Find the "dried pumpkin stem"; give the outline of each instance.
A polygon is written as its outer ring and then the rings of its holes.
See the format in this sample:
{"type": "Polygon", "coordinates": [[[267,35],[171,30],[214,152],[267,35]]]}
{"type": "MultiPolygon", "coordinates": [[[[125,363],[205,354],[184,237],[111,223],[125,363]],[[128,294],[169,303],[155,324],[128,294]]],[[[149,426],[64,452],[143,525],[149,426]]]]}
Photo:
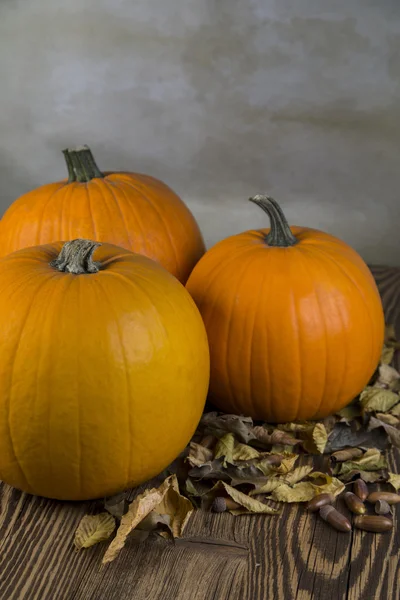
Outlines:
{"type": "Polygon", "coordinates": [[[292,232],[282,210],[277,202],[273,198],[262,195],[256,195],[248,200],[256,204],[267,213],[270,218],[271,225],[270,232],[267,234],[265,239],[269,246],[282,247],[287,247],[295,245],[298,241],[292,232]]]}
{"type": "Polygon", "coordinates": [[[57,258],[50,262],[50,266],[54,267],[61,272],[66,272],[74,274],[84,274],[97,273],[100,268],[100,263],[94,262],[92,256],[95,249],[102,244],[98,242],[84,239],[75,239],[64,244],[57,258]]]}
{"type": "Polygon", "coordinates": [[[95,178],[103,178],[104,176],[97,166],[91,151],[87,144],[74,149],[68,148],[63,151],[68,171],[68,183],[77,182],[86,183],[95,178]]]}

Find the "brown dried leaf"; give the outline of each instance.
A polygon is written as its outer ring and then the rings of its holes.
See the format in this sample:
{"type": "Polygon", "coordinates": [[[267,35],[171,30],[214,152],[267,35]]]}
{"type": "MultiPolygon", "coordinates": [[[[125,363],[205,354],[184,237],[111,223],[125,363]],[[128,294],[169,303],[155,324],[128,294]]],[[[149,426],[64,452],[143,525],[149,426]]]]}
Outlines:
{"type": "Polygon", "coordinates": [[[242,507],[241,509],[235,509],[229,510],[230,513],[237,516],[244,514],[267,514],[274,515],[279,513],[279,510],[273,508],[255,499],[250,497],[224,482],[219,482],[212,488],[211,492],[217,496],[219,490],[225,492],[231,499],[242,507]]]}
{"type": "Polygon", "coordinates": [[[214,458],[217,459],[223,458],[223,466],[226,467],[228,463],[232,464],[234,463],[233,456],[233,452],[234,448],[235,440],[233,433],[227,433],[220,438],[217,443],[215,449],[214,458]]]}
{"type": "Polygon", "coordinates": [[[112,534],[116,526],[116,522],[113,516],[107,512],[94,515],[85,515],[81,520],[75,533],[74,540],[74,544],[77,549],[88,548],[100,542],[108,539],[112,534]]]}
{"type": "Polygon", "coordinates": [[[331,456],[331,460],[335,463],[340,462],[344,462],[356,458],[360,457],[365,453],[359,448],[345,448],[333,453],[331,456]]]}
{"type": "Polygon", "coordinates": [[[338,478],[345,483],[352,481],[355,478],[360,478],[367,483],[372,483],[383,482],[387,481],[387,477],[388,477],[386,469],[382,469],[375,471],[362,471],[359,469],[354,469],[343,475],[338,475],[338,478]]]}
{"type": "Polygon", "coordinates": [[[389,476],[388,481],[395,489],[397,492],[400,488],[400,474],[389,472],[388,474],[389,476]]]}
{"type": "Polygon", "coordinates": [[[278,444],[291,446],[299,444],[301,441],[295,438],[284,431],[279,429],[275,429],[270,433],[265,427],[261,426],[255,426],[252,431],[256,439],[260,442],[265,445],[276,445],[278,444]]]}
{"type": "Polygon", "coordinates": [[[154,510],[162,514],[170,514],[171,518],[171,528],[173,532],[180,532],[187,521],[189,508],[186,502],[193,508],[189,500],[180,496],[179,491],[176,475],[170,475],[159,487],[146,490],[141,494],[137,496],[129,506],[128,512],[122,518],[116,536],[108,548],[103,558],[103,565],[114,560],[124,546],[128,535],[154,510]],[[181,497],[182,501],[177,496],[181,497]]]}
{"type": "Polygon", "coordinates": [[[396,447],[400,448],[400,430],[393,426],[388,424],[381,420],[371,416],[368,426],[368,430],[372,431],[373,430],[381,427],[385,431],[389,438],[392,444],[396,447]]]}
{"type": "Polygon", "coordinates": [[[253,421],[251,417],[247,417],[227,414],[219,414],[216,412],[207,412],[209,413],[204,413],[199,425],[199,429],[203,429],[206,433],[210,433],[219,437],[225,433],[233,433],[238,441],[248,444],[247,443],[255,438],[254,434],[252,433],[253,421]]]}
{"type": "Polygon", "coordinates": [[[383,429],[377,428],[372,431],[368,431],[364,428],[354,429],[354,422],[351,427],[345,423],[338,422],[329,437],[325,452],[328,453],[348,447],[359,447],[364,449],[374,447],[384,451],[388,446],[388,440],[387,435],[383,429]]]}
{"type": "Polygon", "coordinates": [[[360,393],[360,402],[364,410],[368,412],[373,411],[386,412],[399,402],[400,398],[397,394],[389,390],[368,386],[360,393]]]}
{"type": "Polygon", "coordinates": [[[233,461],[247,461],[259,458],[260,454],[256,449],[251,447],[251,446],[240,443],[237,443],[233,450],[233,454],[232,455],[233,461]]]}
{"type": "Polygon", "coordinates": [[[203,465],[207,463],[213,459],[213,452],[208,448],[198,443],[191,441],[189,445],[189,453],[186,460],[191,466],[199,466],[203,465]]]}

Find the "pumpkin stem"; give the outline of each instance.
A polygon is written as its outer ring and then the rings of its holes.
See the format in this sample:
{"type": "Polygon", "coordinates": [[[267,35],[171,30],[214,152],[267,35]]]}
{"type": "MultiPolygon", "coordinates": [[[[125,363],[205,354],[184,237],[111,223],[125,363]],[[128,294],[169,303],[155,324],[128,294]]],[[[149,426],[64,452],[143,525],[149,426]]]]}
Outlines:
{"type": "Polygon", "coordinates": [[[271,228],[265,239],[269,246],[284,247],[294,246],[298,241],[291,231],[285,216],[279,205],[273,198],[259,194],[248,199],[256,204],[269,215],[271,223],[271,228]]]}
{"type": "Polygon", "coordinates": [[[50,266],[54,267],[60,271],[75,274],[84,274],[97,273],[100,268],[100,263],[94,262],[92,257],[94,250],[102,243],[84,239],[75,239],[64,244],[57,258],[50,262],[50,266]]]}
{"type": "Polygon", "coordinates": [[[68,183],[77,182],[86,183],[95,178],[103,178],[104,176],[97,166],[91,151],[87,144],[74,149],[68,148],[63,151],[68,171],[68,183]]]}

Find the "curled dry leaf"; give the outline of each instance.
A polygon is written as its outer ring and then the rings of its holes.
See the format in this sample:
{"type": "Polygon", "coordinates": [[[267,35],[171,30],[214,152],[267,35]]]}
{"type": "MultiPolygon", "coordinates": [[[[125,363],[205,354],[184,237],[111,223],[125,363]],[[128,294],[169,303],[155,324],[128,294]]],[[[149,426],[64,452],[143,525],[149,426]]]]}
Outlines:
{"type": "Polygon", "coordinates": [[[388,439],[384,430],[377,428],[372,431],[367,431],[365,428],[361,429],[355,429],[344,423],[338,422],[328,439],[328,442],[324,452],[329,453],[348,447],[375,448],[382,450],[388,448],[388,439]]]}
{"type": "Polygon", "coordinates": [[[394,472],[389,472],[388,475],[388,483],[389,483],[394,487],[396,491],[400,489],[400,474],[392,473],[394,472]]]}
{"type": "Polygon", "coordinates": [[[219,414],[216,412],[209,412],[204,414],[199,425],[199,429],[203,429],[205,433],[213,434],[220,438],[225,433],[233,433],[238,441],[246,444],[255,438],[254,434],[252,433],[253,421],[251,417],[247,417],[227,414],[219,414]]]}
{"type": "Polygon", "coordinates": [[[367,450],[362,456],[354,459],[337,464],[334,470],[334,474],[340,477],[352,471],[377,471],[387,467],[387,463],[386,459],[377,448],[373,448],[367,450]]]}
{"type": "Polygon", "coordinates": [[[273,472],[279,474],[285,474],[285,475],[291,471],[299,457],[299,455],[293,453],[285,452],[281,455],[282,457],[280,463],[275,465],[273,464],[270,465],[270,471],[268,472],[273,472]]]}
{"type": "Polygon", "coordinates": [[[223,461],[222,463],[225,468],[229,464],[234,464],[233,455],[235,440],[233,433],[227,433],[220,438],[217,443],[215,449],[214,458],[217,459],[223,458],[223,461]]]}
{"type": "Polygon", "coordinates": [[[225,494],[243,508],[229,510],[230,513],[235,515],[252,514],[265,514],[274,515],[279,513],[279,510],[273,508],[255,499],[250,497],[224,482],[218,482],[209,493],[217,497],[221,491],[223,496],[225,494]]]}
{"type": "Polygon", "coordinates": [[[257,441],[266,446],[275,445],[284,445],[293,446],[299,444],[300,440],[297,439],[285,431],[277,428],[270,432],[266,427],[262,426],[255,426],[252,431],[257,441]]]}
{"type": "Polygon", "coordinates": [[[376,419],[388,425],[390,425],[394,427],[398,427],[400,425],[400,421],[398,417],[390,413],[376,413],[376,419]]]}
{"type": "Polygon", "coordinates": [[[314,488],[310,482],[301,482],[291,486],[287,484],[282,484],[273,490],[272,495],[272,499],[279,502],[291,503],[298,502],[305,502],[310,500],[314,497],[315,493],[314,488]]]}
{"type": "Polygon", "coordinates": [[[309,475],[309,473],[313,470],[312,466],[305,465],[299,467],[295,469],[290,473],[284,476],[280,476],[270,477],[265,483],[251,491],[249,495],[252,496],[261,494],[266,493],[270,493],[281,485],[287,485],[291,486],[297,483],[309,475]]]}
{"type": "Polygon", "coordinates": [[[213,459],[213,452],[208,448],[198,443],[191,441],[189,445],[189,453],[187,457],[186,456],[186,461],[192,466],[199,466],[203,465],[207,463],[213,459]]]}
{"type": "Polygon", "coordinates": [[[390,390],[369,386],[368,386],[360,393],[360,402],[365,412],[373,411],[386,412],[396,405],[400,400],[400,396],[390,390]]]}
{"type": "Polygon", "coordinates": [[[76,531],[75,530],[74,544],[77,549],[88,548],[100,542],[108,539],[112,534],[116,526],[115,520],[113,516],[106,512],[94,515],[86,515],[82,518],[76,531]]]}
{"type": "Polygon", "coordinates": [[[331,460],[335,463],[340,462],[344,462],[356,458],[360,457],[365,453],[359,448],[353,448],[349,447],[335,452],[331,456],[331,460]]]}
{"type": "Polygon", "coordinates": [[[375,417],[371,417],[368,426],[368,430],[371,431],[381,427],[385,431],[391,442],[395,447],[400,448],[400,430],[375,417]]]}
{"type": "Polygon", "coordinates": [[[397,370],[393,367],[387,364],[380,364],[378,371],[378,377],[375,385],[378,384],[385,386],[390,389],[394,389],[392,388],[397,386],[396,385],[399,379],[400,379],[400,375],[397,370]]]}
{"type": "Polygon", "coordinates": [[[315,488],[315,495],[326,493],[336,496],[340,494],[345,490],[345,486],[343,484],[340,480],[325,473],[317,472],[312,472],[309,477],[315,480],[317,480],[310,484],[315,488]]]}
{"type": "Polygon", "coordinates": [[[324,423],[317,423],[314,428],[312,434],[313,440],[316,447],[319,453],[323,454],[327,443],[328,437],[326,429],[324,423]]]}
{"type": "Polygon", "coordinates": [[[108,548],[103,558],[103,564],[106,564],[114,560],[124,546],[128,535],[153,511],[162,514],[167,514],[171,517],[170,525],[173,535],[180,535],[189,517],[193,507],[188,499],[180,496],[176,475],[171,475],[157,488],[153,488],[145,491],[134,499],[134,500],[129,506],[128,511],[122,518],[116,536],[108,548]]]}
{"type": "Polygon", "coordinates": [[[385,345],[382,350],[380,360],[381,364],[389,364],[392,362],[394,355],[395,349],[394,347],[390,347],[385,345]]]}

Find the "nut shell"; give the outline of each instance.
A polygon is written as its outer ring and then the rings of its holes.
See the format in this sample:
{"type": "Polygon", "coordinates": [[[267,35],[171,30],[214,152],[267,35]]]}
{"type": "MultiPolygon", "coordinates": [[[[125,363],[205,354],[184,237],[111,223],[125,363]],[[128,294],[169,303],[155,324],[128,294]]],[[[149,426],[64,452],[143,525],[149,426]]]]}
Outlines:
{"type": "Polygon", "coordinates": [[[389,518],[385,516],[371,515],[361,515],[354,518],[354,526],[359,529],[370,532],[379,533],[387,532],[393,528],[393,521],[389,518]]]}
{"type": "Polygon", "coordinates": [[[313,498],[307,503],[306,508],[310,512],[316,512],[322,507],[326,505],[331,504],[334,500],[333,494],[323,493],[318,495],[313,498]]]}
{"type": "Polygon", "coordinates": [[[367,501],[374,504],[379,500],[384,500],[390,505],[400,503],[400,495],[395,493],[382,491],[377,491],[369,494],[367,498],[367,501]]]}
{"type": "Polygon", "coordinates": [[[319,513],[322,519],[329,523],[332,527],[339,531],[343,532],[347,532],[351,531],[351,525],[349,520],[332,506],[330,505],[325,505],[320,509],[319,513]]]}
{"type": "Polygon", "coordinates": [[[346,492],[344,495],[344,500],[346,504],[350,511],[354,514],[363,514],[366,512],[366,508],[362,500],[358,496],[351,492],[346,492]]]}
{"type": "Polygon", "coordinates": [[[363,502],[368,497],[369,493],[368,487],[366,483],[361,479],[357,479],[354,483],[353,487],[353,491],[355,495],[357,495],[363,502]]]}

